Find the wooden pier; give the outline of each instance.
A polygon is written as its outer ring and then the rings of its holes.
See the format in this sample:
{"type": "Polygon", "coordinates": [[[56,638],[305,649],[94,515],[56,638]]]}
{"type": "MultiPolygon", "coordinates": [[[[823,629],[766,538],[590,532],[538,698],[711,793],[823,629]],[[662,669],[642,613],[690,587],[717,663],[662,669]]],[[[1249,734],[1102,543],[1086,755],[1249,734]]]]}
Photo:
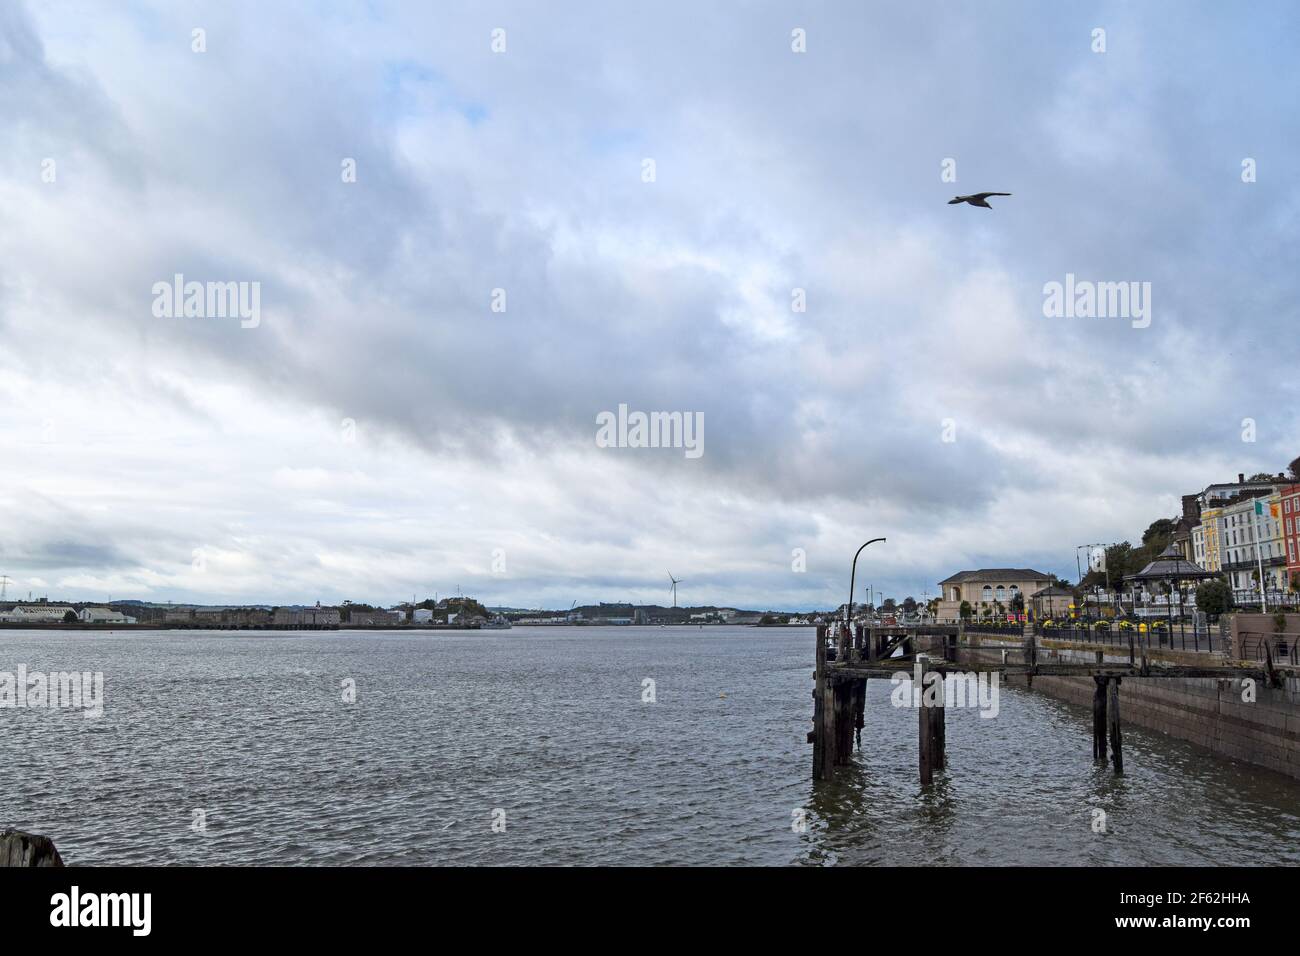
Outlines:
{"type": "Polygon", "coordinates": [[[1103,650],[1097,650],[1095,662],[1039,661],[1038,640],[1031,631],[1025,631],[1018,646],[970,643],[979,632],[967,633],[962,625],[872,628],[856,625],[851,632],[843,623],[817,627],[814,681],[813,728],[807,739],[813,746],[813,780],[832,781],[837,767],[849,764],[855,741],[861,750],[861,733],[865,720],[866,687],[868,679],[891,679],[902,670],[912,676],[918,663],[922,666],[918,713],[918,766],[921,785],[930,786],[935,772],[946,768],[944,679],[950,674],[997,673],[1004,677],[1023,676],[1030,683],[1034,676],[1091,677],[1095,683],[1093,698],[1093,760],[1099,764],[1112,763],[1115,774],[1123,774],[1120,690],[1123,679],[1196,678],[1254,679],[1263,685],[1276,686],[1281,675],[1269,657],[1261,668],[1252,664],[1215,664],[1213,657],[1203,664],[1150,663],[1146,647],[1139,642],[1130,648],[1128,662],[1105,662],[1103,650]],[[1000,648],[1001,662],[959,661],[962,650],[1000,648]]]}

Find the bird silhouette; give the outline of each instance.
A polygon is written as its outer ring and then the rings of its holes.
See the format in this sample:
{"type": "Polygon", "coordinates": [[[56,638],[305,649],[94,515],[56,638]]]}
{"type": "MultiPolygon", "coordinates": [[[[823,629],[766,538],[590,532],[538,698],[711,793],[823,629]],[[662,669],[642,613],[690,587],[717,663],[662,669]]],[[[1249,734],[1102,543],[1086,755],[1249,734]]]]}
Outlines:
{"type": "Polygon", "coordinates": [[[1010,196],[1010,193],[994,192],[984,192],[965,196],[958,196],[948,202],[949,205],[954,204],[967,203],[973,206],[977,206],[992,209],[986,199],[991,196],[1010,196]]]}

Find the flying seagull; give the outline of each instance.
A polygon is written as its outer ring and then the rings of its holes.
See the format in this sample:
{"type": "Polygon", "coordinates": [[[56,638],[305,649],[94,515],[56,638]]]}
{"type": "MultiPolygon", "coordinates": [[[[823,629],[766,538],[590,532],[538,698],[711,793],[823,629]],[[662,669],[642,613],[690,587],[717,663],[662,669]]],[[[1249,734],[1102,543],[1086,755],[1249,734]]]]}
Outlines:
{"type": "Polygon", "coordinates": [[[965,196],[958,196],[948,202],[948,204],[959,204],[964,202],[974,206],[992,209],[986,199],[991,196],[1010,196],[1010,193],[994,192],[984,192],[965,196]]]}

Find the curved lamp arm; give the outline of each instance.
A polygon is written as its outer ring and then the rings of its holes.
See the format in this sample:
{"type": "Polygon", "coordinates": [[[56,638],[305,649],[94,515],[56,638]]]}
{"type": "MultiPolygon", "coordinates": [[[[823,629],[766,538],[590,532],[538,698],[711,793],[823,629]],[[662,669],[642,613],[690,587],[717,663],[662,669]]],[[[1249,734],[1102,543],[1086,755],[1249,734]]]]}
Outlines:
{"type": "Polygon", "coordinates": [[[887,539],[883,537],[871,539],[864,543],[855,554],[852,565],[851,576],[850,592],[848,604],[846,608],[846,627],[852,628],[852,608],[856,569],[856,563],[861,552],[869,545],[878,542],[883,542],[887,539]]]}

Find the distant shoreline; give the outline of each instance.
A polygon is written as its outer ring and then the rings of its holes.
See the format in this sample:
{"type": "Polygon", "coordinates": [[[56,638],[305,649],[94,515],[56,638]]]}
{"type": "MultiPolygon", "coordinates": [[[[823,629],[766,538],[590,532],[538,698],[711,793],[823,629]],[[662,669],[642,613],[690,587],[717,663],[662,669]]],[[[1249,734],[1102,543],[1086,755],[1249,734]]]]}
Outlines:
{"type": "Polygon", "coordinates": [[[435,631],[484,631],[507,630],[518,628],[547,628],[570,627],[624,629],[690,628],[697,629],[723,627],[805,628],[817,626],[812,624],[772,624],[713,622],[708,623],[612,624],[581,622],[562,622],[554,624],[514,624],[509,629],[455,624],[404,624],[319,626],[315,627],[265,626],[197,626],[191,623],[138,623],[132,624],[45,622],[0,622],[0,630],[91,631],[194,631],[239,632],[364,631],[420,632],[435,631]]]}

